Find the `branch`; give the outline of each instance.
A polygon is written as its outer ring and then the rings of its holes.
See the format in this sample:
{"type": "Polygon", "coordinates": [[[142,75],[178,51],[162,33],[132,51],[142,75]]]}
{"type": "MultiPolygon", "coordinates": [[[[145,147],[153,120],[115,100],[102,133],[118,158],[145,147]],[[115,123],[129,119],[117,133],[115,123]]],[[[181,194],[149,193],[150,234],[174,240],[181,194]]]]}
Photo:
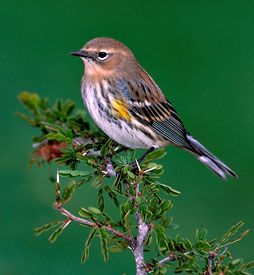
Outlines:
{"type": "Polygon", "coordinates": [[[213,275],[212,269],[213,267],[215,257],[216,259],[217,254],[213,251],[211,251],[210,253],[209,251],[208,261],[208,265],[207,269],[208,275],[213,275]]]}
{"type": "Polygon", "coordinates": [[[137,209],[137,213],[136,211],[135,216],[138,226],[138,231],[137,238],[135,242],[134,247],[132,247],[132,249],[136,264],[136,274],[139,275],[146,275],[147,273],[145,269],[144,254],[144,243],[148,233],[150,229],[150,225],[146,224],[143,219],[139,211],[139,207],[136,203],[136,198],[140,196],[139,188],[139,184],[137,183],[136,182],[135,189],[135,194],[134,198],[132,198],[128,187],[126,188],[127,192],[129,198],[131,198],[135,208],[137,209]]]}
{"type": "Polygon", "coordinates": [[[104,169],[101,171],[103,172],[105,176],[110,177],[110,176],[115,177],[116,177],[117,174],[116,174],[115,170],[114,165],[110,157],[107,157],[104,163],[104,169]]]}
{"type": "Polygon", "coordinates": [[[177,258],[175,258],[175,254],[172,252],[171,251],[170,255],[164,258],[157,263],[161,266],[162,266],[166,264],[168,262],[173,261],[177,258]]]}
{"type": "Polygon", "coordinates": [[[135,243],[135,245],[133,249],[133,253],[135,258],[136,266],[136,274],[139,275],[144,275],[148,273],[145,271],[144,252],[144,244],[145,240],[150,228],[150,226],[145,223],[139,212],[138,212],[135,214],[138,225],[138,232],[137,239],[135,243]]]}
{"type": "Polygon", "coordinates": [[[133,242],[133,239],[129,236],[113,228],[109,225],[104,225],[100,226],[98,223],[92,222],[82,218],[76,216],[71,213],[67,210],[61,205],[55,204],[55,209],[65,216],[71,221],[75,221],[77,223],[85,225],[91,227],[99,227],[104,229],[116,236],[122,238],[126,240],[130,245],[131,246],[133,242]]]}
{"type": "Polygon", "coordinates": [[[168,256],[164,258],[159,261],[157,261],[155,265],[154,261],[153,263],[147,263],[146,268],[145,266],[145,271],[146,269],[148,273],[150,273],[154,272],[158,269],[156,268],[161,268],[169,262],[177,260],[176,259],[176,257],[173,251],[171,252],[170,252],[169,256],[168,256]]]}

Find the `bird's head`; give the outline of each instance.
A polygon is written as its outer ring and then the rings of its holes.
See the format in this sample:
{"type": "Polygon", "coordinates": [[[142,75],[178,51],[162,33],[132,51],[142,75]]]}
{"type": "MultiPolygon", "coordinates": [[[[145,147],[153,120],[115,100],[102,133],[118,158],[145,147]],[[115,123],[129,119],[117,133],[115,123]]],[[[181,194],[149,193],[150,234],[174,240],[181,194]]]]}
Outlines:
{"type": "Polygon", "coordinates": [[[136,66],[137,68],[137,63],[133,54],[125,45],[118,41],[111,38],[104,37],[100,37],[91,40],[87,42],[81,50],[71,53],[71,55],[78,56],[82,59],[85,67],[85,76],[95,77],[107,77],[114,73],[121,74],[132,73],[136,66]]]}

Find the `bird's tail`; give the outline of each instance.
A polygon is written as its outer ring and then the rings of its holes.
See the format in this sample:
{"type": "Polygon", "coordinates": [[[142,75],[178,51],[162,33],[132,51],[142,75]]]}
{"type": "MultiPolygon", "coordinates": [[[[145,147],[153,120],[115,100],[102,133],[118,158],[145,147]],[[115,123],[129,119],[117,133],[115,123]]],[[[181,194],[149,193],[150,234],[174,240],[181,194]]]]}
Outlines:
{"type": "Polygon", "coordinates": [[[238,177],[237,174],[228,167],[221,161],[210,152],[200,143],[190,135],[188,134],[187,133],[187,138],[189,142],[191,147],[194,150],[191,150],[197,157],[200,161],[208,167],[219,176],[223,179],[227,179],[227,175],[228,176],[238,177]]]}

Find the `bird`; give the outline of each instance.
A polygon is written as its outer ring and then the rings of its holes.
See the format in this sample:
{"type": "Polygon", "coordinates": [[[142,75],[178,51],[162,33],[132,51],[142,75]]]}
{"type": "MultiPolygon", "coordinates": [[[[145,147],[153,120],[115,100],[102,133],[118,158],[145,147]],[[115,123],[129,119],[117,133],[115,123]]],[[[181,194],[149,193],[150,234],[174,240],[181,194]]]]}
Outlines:
{"type": "Polygon", "coordinates": [[[209,151],[187,131],[180,117],[170,101],[167,100],[162,91],[153,79],[137,61],[132,51],[124,44],[110,37],[98,37],[87,42],[80,50],[70,53],[71,55],[80,57],[84,65],[84,74],[81,80],[81,92],[82,98],[90,115],[94,121],[108,137],[125,147],[134,149],[139,148],[148,149],[140,160],[143,160],[147,154],[160,147],[164,147],[170,145],[174,145],[183,149],[191,153],[200,161],[221,178],[225,180],[229,176],[238,177],[236,173],[227,166],[219,159],[209,151]]]}

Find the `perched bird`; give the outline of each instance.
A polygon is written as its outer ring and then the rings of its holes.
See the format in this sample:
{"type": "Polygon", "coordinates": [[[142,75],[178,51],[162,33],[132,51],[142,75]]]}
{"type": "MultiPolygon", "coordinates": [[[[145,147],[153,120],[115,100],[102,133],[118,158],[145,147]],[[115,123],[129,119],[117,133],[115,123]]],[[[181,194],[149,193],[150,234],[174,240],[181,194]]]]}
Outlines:
{"type": "Polygon", "coordinates": [[[85,67],[84,75],[81,81],[81,91],[83,100],[91,116],[95,122],[109,137],[125,147],[134,148],[147,148],[149,153],[157,147],[162,147],[172,144],[190,152],[223,179],[225,179],[229,176],[237,177],[236,173],[228,167],[195,139],[191,135],[185,128],[178,114],[172,105],[165,97],[161,89],[137,61],[129,48],[120,42],[111,38],[103,37],[99,37],[87,42],[81,50],[71,53],[71,55],[78,56],[82,59],[85,67]]]}

